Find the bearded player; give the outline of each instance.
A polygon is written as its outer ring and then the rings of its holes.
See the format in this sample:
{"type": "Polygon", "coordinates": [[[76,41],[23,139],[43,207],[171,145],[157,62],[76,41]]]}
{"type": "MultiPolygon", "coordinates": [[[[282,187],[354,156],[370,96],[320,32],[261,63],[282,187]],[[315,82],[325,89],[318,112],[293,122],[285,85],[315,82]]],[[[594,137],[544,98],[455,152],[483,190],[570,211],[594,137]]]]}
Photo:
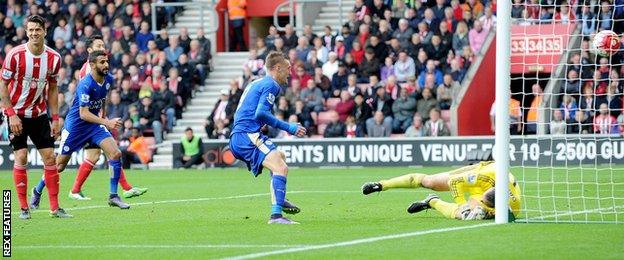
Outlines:
{"type": "Polygon", "coordinates": [[[288,168],[284,159],[284,154],[276,149],[276,145],[260,132],[263,125],[269,125],[302,138],[307,130],[299,124],[283,122],[272,115],[272,110],[275,101],[281,89],[280,85],[287,84],[290,68],[290,62],[279,52],[272,52],[267,55],[265,64],[268,72],[265,77],[252,82],[245,90],[242,95],[234,117],[233,129],[230,138],[230,148],[236,158],[245,162],[252,174],[256,177],[262,172],[264,166],[271,171],[271,182],[270,186],[272,202],[271,214],[268,224],[299,224],[282,216],[282,211],[292,214],[300,212],[299,208],[291,204],[285,199],[288,168]]]}
{"type": "Polygon", "coordinates": [[[110,130],[121,127],[122,123],[120,118],[107,119],[97,116],[105,104],[108,91],[112,86],[114,82],[112,76],[108,74],[109,69],[108,56],[103,50],[94,51],[89,54],[89,63],[91,68],[91,72],[79,82],[72,105],[67,115],[64,128],[62,132],[56,163],[62,169],[64,168],[71,157],[72,153],[79,150],[87,145],[97,145],[106,153],[111,171],[110,186],[109,205],[125,209],[131,208],[128,204],[124,203],[117,194],[119,179],[121,175],[121,152],[115,140],[111,135],[110,130]]]}
{"type": "MultiPolygon", "coordinates": [[[[100,147],[95,144],[90,144],[84,148],[86,153],[86,157],[79,167],[73,186],[69,193],[69,198],[77,200],[90,200],[90,198],[85,196],[82,191],[82,186],[89,176],[100,157],[101,153],[100,147]]],[[[139,196],[147,192],[147,188],[132,187],[125,178],[125,174],[122,168],[119,183],[124,191],[124,198],[130,198],[139,196]]],[[[89,54],[95,51],[105,51],[105,44],[101,35],[93,35],[86,40],[87,51],[89,54]]],[[[45,185],[45,183],[42,179],[35,188],[31,191],[32,197],[30,204],[31,208],[37,208],[39,204],[39,199],[45,185]]],[[[81,80],[87,76],[91,71],[90,61],[86,61],[83,65],[79,73],[79,79],[81,80]]],[[[59,172],[63,172],[65,165],[61,167],[59,165],[59,172]]],[[[104,107],[103,105],[101,115],[105,116],[104,107]]]]}
{"type": "Polygon", "coordinates": [[[13,173],[14,180],[21,210],[20,219],[31,219],[27,198],[28,183],[27,178],[28,149],[27,140],[29,137],[41,155],[44,166],[44,181],[49,188],[50,216],[60,218],[68,218],[72,216],[59,207],[58,194],[60,180],[55,161],[54,150],[54,140],[59,135],[58,93],[57,80],[58,72],[61,66],[61,55],[44,44],[46,34],[45,19],[37,15],[32,15],[27,19],[26,28],[28,42],[18,46],[9,51],[3,65],[2,74],[2,80],[0,80],[0,103],[9,122],[9,136],[15,157],[13,173]],[[52,125],[49,120],[48,109],[51,113],[52,125]]]}
{"type": "MultiPolygon", "coordinates": [[[[490,161],[484,161],[477,164],[464,167],[451,171],[430,175],[415,173],[409,174],[386,180],[382,180],[378,182],[370,182],[363,185],[362,190],[364,195],[396,188],[427,188],[436,191],[450,191],[454,203],[442,201],[438,196],[433,194],[421,201],[413,203],[408,209],[408,213],[415,213],[426,209],[433,208],[440,212],[447,218],[466,219],[464,220],[490,218],[494,216],[494,191],[496,171],[494,162],[490,161]],[[469,196],[467,201],[464,193],[468,192],[469,196]]],[[[515,178],[510,172],[509,177],[509,182],[510,196],[509,200],[512,216],[518,216],[521,203],[519,185],[515,182],[515,178]]]]}

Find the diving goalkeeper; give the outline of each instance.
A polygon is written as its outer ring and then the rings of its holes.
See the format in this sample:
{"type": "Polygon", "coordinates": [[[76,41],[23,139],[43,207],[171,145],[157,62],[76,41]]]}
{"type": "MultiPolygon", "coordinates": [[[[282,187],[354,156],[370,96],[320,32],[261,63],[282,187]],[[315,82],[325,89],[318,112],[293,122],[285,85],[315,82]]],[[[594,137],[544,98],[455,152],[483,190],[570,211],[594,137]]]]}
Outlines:
{"type": "MultiPolygon", "coordinates": [[[[408,213],[414,213],[431,208],[435,209],[448,218],[468,220],[475,219],[486,219],[494,217],[495,194],[494,190],[496,173],[494,163],[490,161],[482,161],[477,164],[464,167],[454,170],[431,175],[416,173],[409,174],[377,182],[370,182],[363,185],[362,190],[364,195],[396,188],[427,188],[436,191],[450,191],[454,203],[442,201],[437,195],[429,195],[426,199],[413,203],[408,209],[408,213]],[[467,200],[465,196],[466,191],[469,195],[467,200]]],[[[510,172],[509,181],[510,196],[509,200],[512,217],[518,216],[521,204],[519,187],[514,177],[510,172]]]]}

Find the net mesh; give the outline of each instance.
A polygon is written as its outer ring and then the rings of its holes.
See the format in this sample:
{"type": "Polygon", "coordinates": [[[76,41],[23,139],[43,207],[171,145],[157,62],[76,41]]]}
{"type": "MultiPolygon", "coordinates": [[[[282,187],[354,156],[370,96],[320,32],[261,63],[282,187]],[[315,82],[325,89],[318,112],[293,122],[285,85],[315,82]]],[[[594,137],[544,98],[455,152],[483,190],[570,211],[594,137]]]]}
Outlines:
{"type": "Polygon", "coordinates": [[[623,105],[624,81],[620,79],[624,72],[624,51],[595,48],[594,39],[606,35],[605,31],[613,31],[615,35],[609,40],[620,42],[624,25],[624,1],[560,1],[514,0],[512,6],[511,61],[512,73],[511,77],[510,130],[513,136],[511,140],[512,159],[511,168],[519,184],[522,194],[522,208],[518,221],[573,222],[624,222],[624,122],[623,105]]]}

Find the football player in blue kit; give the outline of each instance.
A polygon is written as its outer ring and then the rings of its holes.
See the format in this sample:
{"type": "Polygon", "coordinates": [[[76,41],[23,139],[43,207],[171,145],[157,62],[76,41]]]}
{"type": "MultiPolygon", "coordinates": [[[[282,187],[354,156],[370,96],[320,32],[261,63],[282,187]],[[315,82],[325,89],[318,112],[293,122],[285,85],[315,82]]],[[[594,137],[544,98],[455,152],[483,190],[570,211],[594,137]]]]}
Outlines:
{"type": "Polygon", "coordinates": [[[109,205],[125,209],[131,207],[121,200],[117,193],[122,164],[121,163],[121,152],[110,131],[119,127],[123,124],[120,118],[107,119],[98,116],[100,110],[104,108],[108,92],[115,80],[109,73],[109,63],[107,53],[101,50],[89,53],[89,63],[91,67],[91,72],[79,82],[72,105],[66,117],[64,128],[61,133],[61,140],[56,161],[59,172],[65,168],[73,152],[77,151],[89,144],[96,144],[104,151],[108,159],[111,172],[110,183],[109,205]]]}
{"type": "Polygon", "coordinates": [[[300,224],[282,216],[282,211],[291,214],[299,213],[301,209],[285,200],[288,169],[285,160],[285,155],[276,149],[276,145],[261,133],[261,129],[265,124],[280,129],[298,137],[306,135],[306,129],[299,124],[285,122],[278,119],[271,113],[274,103],[281,89],[280,85],[287,84],[290,70],[290,63],[281,52],[272,52],[267,55],[265,63],[267,72],[267,76],[250,83],[243,92],[234,116],[233,130],[230,136],[230,148],[236,158],[245,162],[251,172],[257,177],[262,171],[263,167],[269,168],[272,179],[270,185],[272,202],[271,215],[268,224],[300,224]]]}

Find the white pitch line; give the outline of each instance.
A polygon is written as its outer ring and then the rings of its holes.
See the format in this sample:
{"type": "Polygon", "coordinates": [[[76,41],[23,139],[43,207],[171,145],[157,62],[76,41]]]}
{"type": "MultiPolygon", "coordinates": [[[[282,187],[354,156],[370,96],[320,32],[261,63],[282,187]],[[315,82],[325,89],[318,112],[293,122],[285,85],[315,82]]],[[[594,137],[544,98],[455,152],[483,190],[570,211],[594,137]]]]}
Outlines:
{"type": "MultiPolygon", "coordinates": [[[[337,247],[349,246],[358,244],[375,242],[385,240],[417,236],[435,233],[439,233],[476,228],[486,226],[496,225],[496,222],[488,222],[488,223],[466,226],[428,230],[392,235],[360,239],[329,244],[315,245],[300,247],[296,247],[272,251],[262,252],[238,256],[229,257],[224,259],[232,260],[249,259],[282,254],[291,253],[314,250],[337,247]]],[[[624,206],[614,206],[616,207],[603,208],[581,211],[569,212],[562,214],[545,216],[530,219],[533,220],[548,218],[574,215],[590,213],[621,208],[624,208],[624,206]]]]}
{"type": "MultiPolygon", "coordinates": [[[[555,214],[542,216],[538,216],[531,218],[528,219],[531,220],[543,220],[549,218],[556,218],[576,215],[594,213],[603,211],[616,210],[614,209],[624,208],[624,204],[623,206],[616,206],[605,208],[601,208],[588,210],[580,211],[573,211],[567,212],[560,214],[555,214]]],[[[606,212],[609,213],[618,213],[616,212],[606,212]]]]}
{"type": "Polygon", "coordinates": [[[269,245],[237,244],[216,244],[182,245],[125,245],[119,244],[121,245],[36,245],[14,246],[14,249],[100,249],[104,248],[123,249],[200,249],[223,248],[280,248],[303,247],[308,245],[269,245]]]}
{"type": "MultiPolygon", "coordinates": [[[[222,197],[211,197],[203,198],[183,199],[171,200],[155,201],[147,202],[131,203],[130,206],[136,206],[158,204],[180,203],[189,202],[197,202],[217,200],[239,199],[256,197],[269,196],[269,193],[259,193],[253,194],[222,197]]],[[[359,191],[347,190],[349,191],[290,191],[286,193],[288,194],[316,193],[362,193],[359,191]]],[[[108,208],[111,206],[105,205],[94,205],[90,206],[86,206],[69,208],[64,209],[68,211],[72,211],[92,209],[108,208]]],[[[421,190],[402,190],[398,191],[393,191],[393,193],[398,192],[422,193],[426,193],[429,191],[421,190]]],[[[47,210],[35,210],[30,213],[43,213],[47,212],[47,210]]],[[[15,215],[19,215],[19,211],[12,214],[15,215]]]]}
{"type": "Polygon", "coordinates": [[[386,240],[420,236],[429,234],[440,233],[463,230],[495,225],[497,225],[493,222],[464,226],[445,228],[436,229],[389,235],[367,238],[326,244],[314,245],[292,248],[270,251],[255,253],[224,258],[230,260],[234,260],[249,259],[291,253],[323,249],[348,246],[360,244],[369,243],[386,240]]]}

